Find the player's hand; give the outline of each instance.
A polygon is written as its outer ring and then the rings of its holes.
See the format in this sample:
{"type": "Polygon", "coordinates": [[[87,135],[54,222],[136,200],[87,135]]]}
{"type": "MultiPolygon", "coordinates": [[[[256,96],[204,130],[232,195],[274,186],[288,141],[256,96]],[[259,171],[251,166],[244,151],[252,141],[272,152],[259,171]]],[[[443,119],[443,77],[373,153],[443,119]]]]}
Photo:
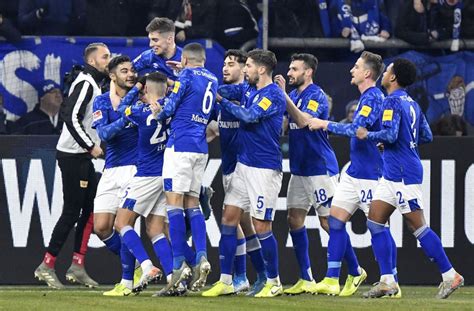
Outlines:
{"type": "Polygon", "coordinates": [[[282,91],[286,92],[286,82],[285,78],[281,75],[277,75],[274,77],[274,81],[282,91]]]}
{"type": "Polygon", "coordinates": [[[162,109],[161,105],[157,102],[152,102],[151,104],[150,102],[150,106],[149,104],[151,110],[154,117],[156,118],[156,117],[162,110],[162,109]]]}
{"type": "Polygon", "coordinates": [[[310,118],[306,123],[309,129],[313,131],[316,130],[323,129],[327,129],[327,124],[330,123],[326,120],[322,120],[318,118],[310,118]]]}
{"type": "Polygon", "coordinates": [[[379,36],[385,39],[388,39],[390,37],[390,33],[388,31],[384,30],[382,30],[379,34],[379,36]]]}
{"type": "Polygon", "coordinates": [[[368,132],[368,130],[367,129],[363,127],[359,127],[356,132],[356,136],[357,138],[362,140],[367,138],[368,132]]]}
{"type": "Polygon", "coordinates": [[[382,153],[384,152],[384,144],[382,143],[377,143],[377,145],[376,145],[379,151],[382,153]]]}
{"type": "Polygon", "coordinates": [[[91,154],[93,158],[97,158],[101,156],[102,154],[103,156],[103,151],[101,147],[98,145],[96,143],[90,151],[90,155],[91,154]]]}
{"type": "Polygon", "coordinates": [[[183,69],[182,63],[178,61],[174,61],[168,60],[167,62],[166,60],[166,65],[171,68],[171,69],[179,72],[180,71],[183,69]]]}
{"type": "Polygon", "coordinates": [[[167,78],[167,86],[170,87],[174,86],[175,82],[175,81],[169,78],[167,78]]]}
{"type": "Polygon", "coordinates": [[[345,27],[345,29],[344,27],[341,33],[342,37],[346,38],[349,37],[351,33],[351,29],[349,27],[345,27]]]}
{"type": "Polygon", "coordinates": [[[176,38],[175,36],[177,42],[182,42],[186,40],[186,37],[185,32],[186,31],[182,30],[180,31],[176,34],[176,38]]]}
{"type": "Polygon", "coordinates": [[[144,75],[139,77],[136,84],[137,88],[140,90],[146,85],[146,81],[148,74],[146,74],[144,75]]]}

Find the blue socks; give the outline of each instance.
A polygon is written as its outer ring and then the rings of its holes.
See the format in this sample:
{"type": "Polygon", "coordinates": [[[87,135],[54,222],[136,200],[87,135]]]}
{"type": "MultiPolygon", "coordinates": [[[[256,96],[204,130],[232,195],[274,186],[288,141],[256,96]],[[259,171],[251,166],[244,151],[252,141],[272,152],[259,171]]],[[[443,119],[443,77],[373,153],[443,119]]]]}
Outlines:
{"type": "Polygon", "coordinates": [[[249,256],[251,260],[253,266],[257,273],[258,277],[262,278],[266,278],[266,274],[265,265],[263,258],[260,241],[258,239],[256,235],[254,235],[246,237],[246,247],[247,253],[249,256]]]}
{"type": "Polygon", "coordinates": [[[135,268],[135,258],[133,254],[130,251],[126,244],[122,242],[120,252],[120,257],[122,268],[122,279],[125,280],[129,280],[133,281],[134,272],[135,268]]]}
{"type": "Polygon", "coordinates": [[[390,234],[388,230],[386,230],[385,225],[374,222],[370,220],[367,220],[367,226],[371,233],[372,237],[372,247],[375,254],[376,259],[378,263],[381,275],[393,275],[392,252],[391,239],[390,234]]]}
{"type": "Polygon", "coordinates": [[[163,233],[152,239],[153,248],[155,253],[159,260],[164,272],[166,276],[172,273],[173,265],[173,259],[171,247],[168,240],[163,233]]]}
{"type": "Polygon", "coordinates": [[[348,235],[345,229],[345,223],[330,215],[328,219],[329,229],[329,238],[327,254],[328,258],[328,267],[326,277],[333,278],[339,278],[342,261],[345,252],[347,247],[348,235]]]}
{"type": "Polygon", "coordinates": [[[148,253],[147,255],[146,251],[143,246],[141,239],[131,226],[126,226],[122,228],[120,233],[122,237],[124,243],[139,262],[142,263],[146,260],[149,260],[148,253]]]}
{"type": "Polygon", "coordinates": [[[237,227],[235,226],[221,225],[221,238],[219,242],[220,266],[221,270],[221,274],[232,275],[233,265],[235,255],[237,247],[237,227]]]}
{"type": "Polygon", "coordinates": [[[420,241],[421,246],[430,260],[435,262],[438,266],[440,272],[444,273],[451,269],[452,265],[447,257],[440,240],[436,233],[433,232],[429,227],[425,225],[414,232],[415,237],[420,241]]]}
{"type": "Polygon", "coordinates": [[[388,232],[390,236],[390,240],[392,252],[392,272],[394,276],[396,282],[398,283],[397,261],[397,247],[392,235],[391,234],[390,229],[389,227],[385,227],[388,232]]]}
{"type": "Polygon", "coordinates": [[[293,246],[299,266],[301,275],[300,275],[302,279],[309,281],[313,280],[311,269],[310,261],[308,251],[309,247],[309,243],[306,228],[304,225],[302,228],[290,231],[291,238],[292,236],[293,246]]]}
{"type": "Polygon", "coordinates": [[[260,241],[267,274],[267,278],[274,279],[279,277],[278,264],[279,264],[278,259],[278,247],[277,242],[271,230],[270,231],[262,234],[258,234],[258,238],[260,241]]]}
{"type": "Polygon", "coordinates": [[[184,212],[182,207],[167,205],[167,209],[169,222],[169,230],[173,256],[173,269],[179,269],[185,260],[186,237],[186,229],[184,216],[184,212]]]}
{"type": "Polygon", "coordinates": [[[347,237],[346,247],[344,255],[344,258],[348,266],[348,273],[353,276],[359,276],[360,274],[359,269],[359,265],[357,257],[353,248],[351,242],[349,235],[346,230],[344,225],[344,231],[347,237]]]}
{"type": "Polygon", "coordinates": [[[193,241],[195,247],[196,253],[196,262],[199,262],[200,258],[203,257],[207,258],[207,243],[206,226],[204,217],[198,205],[197,207],[189,208],[185,209],[186,216],[190,222],[193,241]]]}
{"type": "Polygon", "coordinates": [[[243,238],[237,240],[237,245],[234,262],[234,274],[237,276],[245,276],[246,278],[246,240],[247,239],[243,238]]]}
{"type": "Polygon", "coordinates": [[[117,255],[120,255],[120,251],[122,243],[121,239],[120,238],[120,234],[116,231],[114,229],[112,235],[107,238],[103,240],[102,240],[108,249],[117,255]]]}

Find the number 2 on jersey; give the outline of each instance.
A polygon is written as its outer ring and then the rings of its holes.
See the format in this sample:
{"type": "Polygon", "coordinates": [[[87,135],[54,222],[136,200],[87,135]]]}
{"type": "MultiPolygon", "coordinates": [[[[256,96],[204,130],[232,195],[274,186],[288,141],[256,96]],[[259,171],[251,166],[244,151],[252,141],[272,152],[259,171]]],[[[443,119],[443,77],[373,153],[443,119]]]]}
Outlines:
{"type": "MultiPolygon", "coordinates": [[[[161,122],[157,122],[157,127],[150,139],[150,143],[151,145],[161,143],[165,141],[166,139],[166,135],[168,134],[164,130],[161,136],[159,136],[162,126],[161,122]]],[[[151,121],[154,120],[154,116],[151,114],[147,117],[146,121],[146,125],[149,126],[151,125],[151,121]]]]}

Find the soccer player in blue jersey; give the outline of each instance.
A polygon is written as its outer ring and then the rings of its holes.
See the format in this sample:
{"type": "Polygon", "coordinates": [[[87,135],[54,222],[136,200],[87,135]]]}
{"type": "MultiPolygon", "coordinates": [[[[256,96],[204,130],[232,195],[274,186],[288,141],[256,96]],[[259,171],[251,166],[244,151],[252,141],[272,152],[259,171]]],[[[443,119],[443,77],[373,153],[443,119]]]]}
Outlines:
{"type": "MultiPolygon", "coordinates": [[[[249,296],[253,296],[261,290],[265,284],[266,280],[265,266],[261,250],[261,246],[252,223],[251,217],[249,212],[244,212],[237,228],[237,246],[234,264],[234,271],[233,280],[234,292],[238,293],[249,289],[249,283],[246,274],[246,254],[248,254],[252,262],[257,273],[257,279],[248,293],[249,296]]],[[[240,126],[240,120],[219,105],[215,105],[214,111],[217,116],[222,158],[222,167],[224,192],[228,191],[230,182],[237,162],[237,157],[239,146],[238,130],[240,126]]],[[[219,87],[218,92],[226,98],[239,101],[241,106],[245,107],[250,94],[255,88],[249,85],[245,79],[244,68],[247,57],[246,53],[240,50],[228,50],[224,56],[223,77],[224,84],[219,87]]]]}
{"type": "Polygon", "coordinates": [[[197,290],[204,285],[211,268],[207,258],[207,241],[205,220],[199,205],[199,197],[202,180],[208,157],[208,146],[206,140],[206,128],[215,99],[218,84],[217,77],[203,67],[206,59],[204,47],[197,43],[191,43],[184,47],[181,60],[183,70],[175,83],[171,94],[166,98],[163,110],[156,118],[162,121],[172,116],[170,137],[164,154],[163,175],[164,189],[166,193],[167,207],[170,229],[170,235],[173,252],[173,272],[172,279],[168,286],[176,286],[184,279],[189,278],[191,270],[185,261],[185,252],[187,246],[184,213],[190,221],[193,240],[196,252],[196,265],[193,269],[193,278],[189,285],[192,290],[197,290]]]}
{"type": "MultiPolygon", "coordinates": [[[[358,127],[363,126],[376,131],[380,128],[381,109],[384,95],[375,85],[382,72],[384,67],[382,59],[379,55],[364,51],[351,70],[352,79],[351,83],[357,86],[361,94],[352,124],[342,124],[314,118],[309,122],[310,129],[325,129],[335,134],[351,137],[351,148],[350,153],[351,163],[348,169],[341,177],[340,182],[336,189],[331,206],[329,220],[328,266],[326,277],[317,284],[317,292],[331,295],[348,296],[354,294],[358,287],[367,277],[365,270],[360,267],[352,247],[350,239],[346,229],[346,223],[359,207],[367,216],[369,206],[378,181],[381,176],[383,165],[382,159],[375,142],[358,140],[355,136],[358,127]],[[348,275],[342,292],[340,289],[339,280],[341,265],[343,257],[348,265],[348,275]]],[[[390,238],[390,244],[394,250],[393,255],[396,256],[396,245],[387,228],[387,233],[390,238]]],[[[395,257],[392,263],[396,264],[395,257]]]]}
{"type": "Polygon", "coordinates": [[[418,145],[432,141],[432,134],[428,123],[418,104],[407,94],[405,88],[411,85],[416,79],[416,66],[407,59],[397,59],[388,66],[382,78],[382,85],[386,90],[388,95],[383,104],[382,128],[378,130],[370,130],[362,127],[357,130],[357,137],[363,141],[384,142],[383,165],[383,176],[375,191],[369,213],[367,224],[372,236],[372,247],[378,262],[381,276],[380,281],[370,290],[363,295],[367,298],[382,297],[396,294],[398,290],[392,270],[392,252],[390,237],[384,226],[393,212],[397,209],[403,216],[409,228],[418,240],[426,255],[437,264],[443,280],[439,287],[437,298],[444,299],[464,284],[464,278],[455,271],[444,250],[438,235],[430,229],[424,218],[421,186],[423,177],[423,169],[418,151],[418,145]]]}
{"type": "MultiPolygon", "coordinates": [[[[122,244],[119,233],[115,231],[113,227],[116,213],[120,203],[120,199],[129,181],[137,171],[135,166],[137,153],[137,131],[117,110],[118,105],[112,104],[110,93],[108,92],[96,97],[93,104],[93,123],[91,127],[95,128],[101,140],[107,143],[104,171],[100,180],[94,202],[94,231],[97,235],[114,254],[120,254],[122,244]]],[[[126,56],[117,56],[110,61],[108,67],[112,88],[119,97],[123,97],[134,85],[136,78],[130,59],[126,56]]],[[[133,277],[134,259],[130,262],[122,262],[123,272],[121,284],[125,286],[130,282],[127,276],[131,273],[133,277]]],[[[116,293],[120,283],[117,288],[103,295],[111,295],[116,293]]]]}
{"type": "MultiPolygon", "coordinates": [[[[313,117],[327,120],[329,116],[328,104],[326,95],[320,87],[312,82],[319,62],[315,56],[305,53],[292,55],[288,73],[289,84],[296,88],[286,96],[289,116],[289,154],[291,178],[289,182],[287,196],[288,222],[295,252],[300,270],[300,278],[296,284],[283,292],[293,295],[316,292],[316,284],[313,278],[308,251],[309,245],[305,222],[306,216],[310,208],[314,206],[319,218],[322,228],[329,233],[327,221],[331,201],[335,191],[338,179],[339,169],[336,157],[328,139],[328,133],[322,130],[310,131],[306,126],[306,121],[313,117]]],[[[279,75],[274,79],[284,91],[286,82],[283,76],[279,75]]]]}
{"type": "Polygon", "coordinates": [[[143,52],[133,60],[133,65],[136,71],[141,74],[157,71],[164,73],[172,80],[176,80],[178,75],[178,71],[174,70],[172,66],[167,65],[167,62],[181,62],[181,57],[182,49],[175,44],[175,26],[173,21],[167,18],[161,17],[156,17],[147,25],[146,30],[148,33],[149,43],[150,49],[143,52]]]}
{"type": "Polygon", "coordinates": [[[137,172],[127,187],[115,220],[115,227],[120,233],[124,243],[140,263],[143,271],[143,276],[134,287],[134,291],[141,291],[146,287],[147,283],[156,278],[160,275],[159,269],[153,266],[139,236],[133,229],[136,219],[140,216],[146,217],[146,227],[147,233],[152,242],[156,254],[169,281],[171,277],[172,267],[172,257],[170,243],[165,235],[166,227],[166,200],[163,188],[162,177],[163,156],[169,132],[166,120],[162,123],[156,120],[156,116],[160,109],[158,101],[165,97],[167,86],[167,76],[161,73],[155,72],[146,76],[146,86],[141,85],[144,81],[138,82],[121,101],[119,110],[123,112],[123,117],[138,127],[138,145],[137,172]],[[138,100],[139,91],[144,88],[144,94],[142,99],[138,100]]]}
{"type": "Polygon", "coordinates": [[[254,297],[273,297],[283,294],[283,289],[279,278],[278,263],[278,251],[277,242],[272,231],[272,224],[282,180],[282,157],[279,141],[285,108],[285,98],[283,92],[272,80],[272,73],[276,66],[277,61],[273,51],[254,50],[249,52],[245,68],[245,72],[248,83],[256,87],[256,91],[252,92],[245,108],[233,103],[226,99],[220,98],[222,107],[235,116],[241,121],[238,134],[239,142],[238,160],[224,201],[225,206],[222,221],[221,237],[219,245],[221,274],[220,279],[212,288],[202,294],[207,297],[213,297],[234,293],[232,282],[232,268],[237,246],[237,227],[244,209],[249,209],[262,249],[267,275],[267,281],[265,287],[254,297]]]}

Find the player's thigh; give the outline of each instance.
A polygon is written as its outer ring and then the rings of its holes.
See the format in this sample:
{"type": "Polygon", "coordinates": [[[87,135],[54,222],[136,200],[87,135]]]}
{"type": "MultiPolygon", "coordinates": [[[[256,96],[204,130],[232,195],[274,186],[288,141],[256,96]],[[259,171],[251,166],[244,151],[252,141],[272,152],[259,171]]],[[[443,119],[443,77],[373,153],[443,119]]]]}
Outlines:
{"type": "Polygon", "coordinates": [[[126,195],[122,200],[120,205],[122,209],[126,209],[132,211],[141,216],[147,217],[156,205],[160,198],[160,194],[164,198],[162,178],[158,176],[151,176],[149,177],[134,177],[127,188],[126,195]]]}
{"type": "Polygon", "coordinates": [[[237,163],[236,167],[229,184],[224,200],[224,206],[235,206],[241,208],[245,212],[249,212],[250,204],[250,200],[248,195],[246,186],[245,182],[245,171],[244,167],[241,163],[237,163]]]}
{"type": "Polygon", "coordinates": [[[331,204],[337,187],[338,181],[338,175],[331,176],[327,175],[320,175],[316,176],[310,176],[308,179],[308,183],[304,186],[307,188],[307,192],[311,193],[311,202],[312,206],[314,206],[318,216],[327,218],[329,216],[331,204]]]}
{"type": "Polygon", "coordinates": [[[245,173],[245,183],[250,203],[250,209],[251,215],[254,219],[264,221],[273,221],[274,216],[277,206],[278,196],[281,188],[282,178],[282,172],[274,170],[250,167],[244,167],[245,173]]]}
{"type": "Polygon", "coordinates": [[[208,154],[194,153],[189,155],[193,164],[192,167],[192,173],[191,182],[188,193],[185,193],[189,196],[199,198],[202,184],[203,177],[205,172],[206,164],[207,166],[208,154]]]}
{"type": "Polygon", "coordinates": [[[360,209],[360,203],[359,192],[357,188],[353,177],[349,176],[347,173],[343,173],[337,186],[335,190],[334,195],[332,201],[332,207],[337,207],[343,209],[352,216],[359,207],[360,209]]]}
{"type": "Polygon", "coordinates": [[[193,175],[192,172],[193,162],[191,158],[184,152],[175,152],[174,147],[170,147],[165,149],[163,164],[163,171],[162,171],[164,190],[167,192],[173,192],[183,194],[189,191],[191,184],[193,175]]]}
{"type": "Polygon", "coordinates": [[[306,176],[291,175],[288,186],[287,193],[287,205],[288,213],[289,215],[292,209],[299,209],[308,212],[311,206],[311,201],[312,193],[308,191],[304,184],[311,180],[306,176]]]}

